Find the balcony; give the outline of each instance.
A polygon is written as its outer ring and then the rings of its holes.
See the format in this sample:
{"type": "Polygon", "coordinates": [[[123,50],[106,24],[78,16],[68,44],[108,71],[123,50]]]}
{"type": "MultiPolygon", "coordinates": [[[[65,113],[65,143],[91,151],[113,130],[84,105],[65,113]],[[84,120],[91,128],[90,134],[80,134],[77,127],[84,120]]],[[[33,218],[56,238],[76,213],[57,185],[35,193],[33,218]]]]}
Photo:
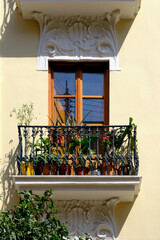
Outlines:
{"type": "Polygon", "coordinates": [[[14,176],[15,184],[18,190],[27,190],[32,189],[37,193],[53,187],[54,193],[54,199],[66,199],[64,200],[79,199],[84,200],[88,199],[97,200],[108,199],[116,197],[123,201],[132,201],[139,191],[141,182],[141,177],[137,177],[139,164],[137,149],[136,128],[131,125],[119,126],[66,126],[18,126],[19,142],[19,148],[17,160],[18,175],[14,176]]]}
{"type": "Polygon", "coordinates": [[[137,13],[140,7],[140,0],[107,0],[101,1],[97,0],[92,0],[88,1],[84,0],[64,0],[66,1],[60,0],[47,0],[49,1],[43,0],[17,0],[17,4],[20,11],[25,19],[31,19],[34,12],[39,12],[45,15],[52,16],[52,17],[57,16],[69,16],[74,14],[75,15],[102,15],[106,12],[112,12],[118,9],[120,10],[120,18],[127,19],[133,19],[134,17],[137,13]]]}

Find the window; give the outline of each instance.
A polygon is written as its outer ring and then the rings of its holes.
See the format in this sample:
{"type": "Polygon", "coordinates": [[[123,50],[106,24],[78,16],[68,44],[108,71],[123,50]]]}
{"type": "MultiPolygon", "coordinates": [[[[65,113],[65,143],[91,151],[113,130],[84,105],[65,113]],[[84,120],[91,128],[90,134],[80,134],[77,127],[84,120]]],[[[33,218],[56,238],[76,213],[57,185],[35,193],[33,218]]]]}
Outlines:
{"type": "Polygon", "coordinates": [[[86,116],[84,122],[90,124],[109,124],[109,62],[101,63],[93,63],[89,62],[81,63],[74,63],[50,62],[49,65],[49,118],[55,122],[57,118],[64,124],[68,116],[73,115],[77,119],[78,124],[86,116]]]}

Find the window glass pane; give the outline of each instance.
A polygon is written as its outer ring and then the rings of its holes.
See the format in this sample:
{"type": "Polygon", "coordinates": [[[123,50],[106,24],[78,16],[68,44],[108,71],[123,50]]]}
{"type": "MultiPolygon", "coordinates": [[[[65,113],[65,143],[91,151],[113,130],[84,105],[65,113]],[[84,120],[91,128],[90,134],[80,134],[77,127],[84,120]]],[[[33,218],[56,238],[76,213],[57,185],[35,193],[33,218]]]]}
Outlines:
{"type": "Polygon", "coordinates": [[[55,98],[54,101],[54,110],[55,122],[58,118],[61,123],[65,123],[68,117],[73,115],[75,118],[75,99],[73,98],[55,98]]]}
{"type": "Polygon", "coordinates": [[[87,114],[87,116],[84,121],[84,122],[88,122],[92,123],[97,122],[103,123],[104,121],[104,99],[83,99],[83,119],[87,114]]]}
{"type": "Polygon", "coordinates": [[[57,95],[75,95],[75,72],[63,72],[55,71],[54,74],[54,94],[57,95]]]}
{"type": "Polygon", "coordinates": [[[90,73],[84,72],[82,77],[83,79],[83,95],[92,95],[103,96],[104,94],[104,73],[90,73]]]}

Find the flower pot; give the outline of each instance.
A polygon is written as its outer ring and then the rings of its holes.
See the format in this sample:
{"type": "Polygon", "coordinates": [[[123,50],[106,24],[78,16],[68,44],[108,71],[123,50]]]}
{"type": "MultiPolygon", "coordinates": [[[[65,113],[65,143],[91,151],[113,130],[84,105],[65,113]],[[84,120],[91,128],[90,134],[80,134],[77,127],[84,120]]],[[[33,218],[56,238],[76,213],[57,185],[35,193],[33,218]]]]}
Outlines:
{"type": "Polygon", "coordinates": [[[53,163],[51,170],[51,175],[57,175],[57,164],[55,163],[53,163]]]}
{"type": "MultiPolygon", "coordinates": [[[[29,162],[28,164],[27,162],[27,175],[34,175],[34,170],[33,163],[29,162]]],[[[21,167],[21,169],[22,175],[26,175],[26,170],[25,163],[22,163],[20,167],[21,167]]]]}
{"type": "Polygon", "coordinates": [[[83,175],[81,174],[85,175],[88,175],[89,173],[89,169],[90,168],[86,167],[81,168],[83,167],[79,167],[75,168],[75,174],[78,175],[83,175]],[[82,172],[83,170],[83,174],[82,172]]]}
{"type": "Polygon", "coordinates": [[[67,166],[64,164],[63,163],[60,167],[59,172],[60,175],[70,175],[71,173],[71,166],[67,166]]]}
{"type": "MultiPolygon", "coordinates": [[[[42,170],[43,168],[43,175],[50,175],[50,169],[49,164],[46,164],[42,167],[42,165],[37,166],[35,170],[35,175],[42,175],[42,170]]],[[[57,175],[57,166],[54,162],[51,168],[51,175],[57,175]]]]}
{"type": "MultiPolygon", "coordinates": [[[[107,175],[113,175],[115,169],[115,175],[118,175],[117,167],[116,166],[114,170],[113,163],[111,162],[110,162],[108,167],[107,165],[107,175]]],[[[105,168],[105,161],[103,161],[101,166],[100,169],[101,175],[106,175],[105,168]]]]}
{"type": "Polygon", "coordinates": [[[43,171],[43,175],[49,175],[49,166],[50,165],[46,164],[42,167],[41,164],[39,167],[40,175],[42,175],[42,171],[43,171]]]}
{"type": "Polygon", "coordinates": [[[123,175],[129,175],[130,170],[131,171],[131,175],[134,175],[135,174],[135,170],[134,166],[129,167],[129,166],[130,165],[126,164],[123,169],[123,175]]]}
{"type": "Polygon", "coordinates": [[[40,169],[40,165],[39,165],[35,167],[35,175],[41,175],[42,171],[42,169],[40,169]]]}

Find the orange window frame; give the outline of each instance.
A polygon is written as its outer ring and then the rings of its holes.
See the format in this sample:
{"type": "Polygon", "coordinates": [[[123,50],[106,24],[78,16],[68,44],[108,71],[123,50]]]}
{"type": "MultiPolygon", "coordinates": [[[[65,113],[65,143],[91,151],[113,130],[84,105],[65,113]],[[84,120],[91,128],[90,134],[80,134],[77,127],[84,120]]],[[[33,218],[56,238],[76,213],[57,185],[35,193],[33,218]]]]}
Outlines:
{"type": "Polygon", "coordinates": [[[49,64],[49,69],[48,76],[49,74],[48,81],[48,107],[49,125],[52,125],[55,120],[54,117],[54,98],[62,98],[67,97],[71,98],[71,97],[75,98],[75,117],[77,121],[78,125],[80,123],[83,117],[83,109],[82,111],[83,99],[89,98],[92,99],[98,98],[97,99],[103,98],[104,100],[104,125],[109,125],[109,98],[110,100],[109,93],[109,62],[97,63],[86,62],[80,63],[76,63],[56,62],[50,61],[49,64]],[[89,96],[83,95],[82,78],[83,71],[83,67],[84,65],[86,69],[87,67],[88,66],[99,67],[97,66],[104,67],[104,96],[89,96]],[[75,95],[58,95],[54,96],[54,69],[57,64],[62,66],[62,70],[64,65],[65,68],[67,64],[72,65],[74,65],[75,69],[75,95]]]}

